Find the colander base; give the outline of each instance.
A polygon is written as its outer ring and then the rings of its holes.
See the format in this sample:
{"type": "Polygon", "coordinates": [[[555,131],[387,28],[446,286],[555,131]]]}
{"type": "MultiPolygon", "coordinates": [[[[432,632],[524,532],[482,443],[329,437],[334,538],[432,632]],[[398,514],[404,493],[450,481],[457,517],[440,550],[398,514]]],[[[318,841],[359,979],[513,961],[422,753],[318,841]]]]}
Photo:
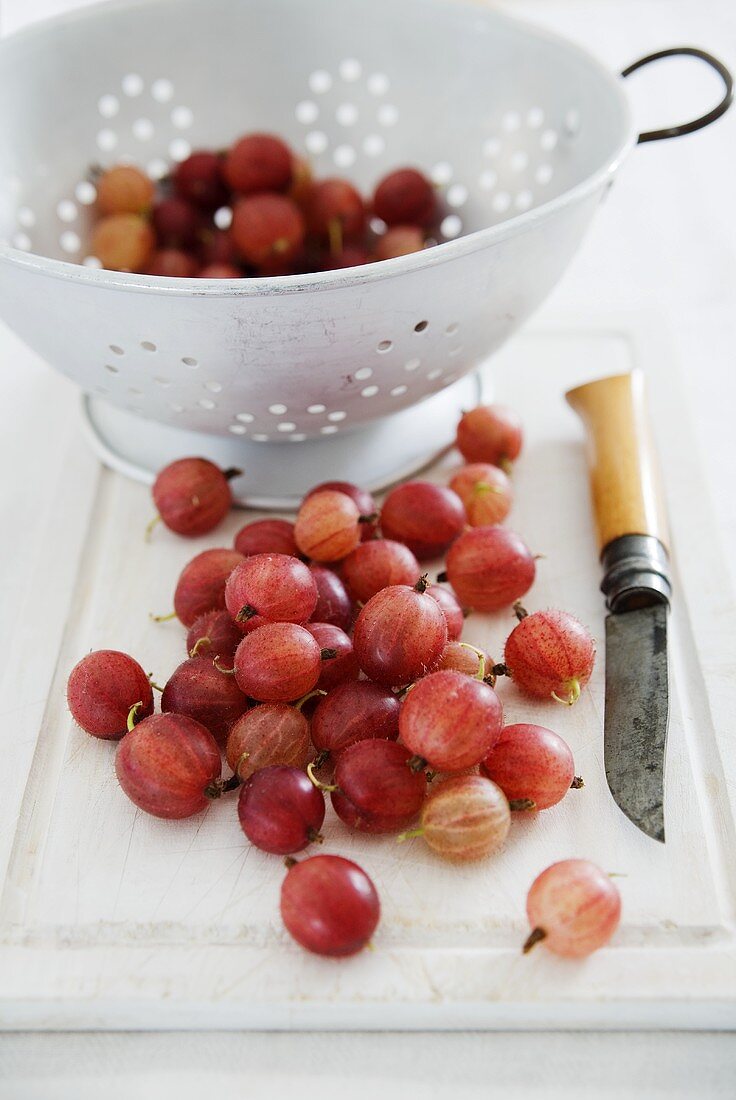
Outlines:
{"type": "Polygon", "coordinates": [[[480,403],[482,393],[487,400],[487,380],[482,385],[479,373],[472,373],[435,396],[390,416],[327,439],[292,443],[261,443],[186,430],[148,420],[87,394],[81,399],[85,437],[97,455],[108,466],[132,478],[149,484],[157,471],[174,459],[188,455],[204,455],[225,468],[234,466],[243,470],[243,475],[232,483],[238,505],[277,510],[293,509],[309,488],[326,480],[348,480],[377,492],[431,464],[452,443],[460,412],[480,403]]]}

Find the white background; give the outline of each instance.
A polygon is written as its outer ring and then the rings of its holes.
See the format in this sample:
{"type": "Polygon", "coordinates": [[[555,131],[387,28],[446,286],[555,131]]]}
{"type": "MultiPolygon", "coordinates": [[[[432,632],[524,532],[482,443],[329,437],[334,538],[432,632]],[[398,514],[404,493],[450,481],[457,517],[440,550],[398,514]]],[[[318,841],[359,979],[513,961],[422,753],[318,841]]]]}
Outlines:
{"type": "MultiPolygon", "coordinates": [[[[736,1093],[736,1043],[729,1034],[364,1035],[152,1035],[0,1036],[0,1097],[15,1100],[96,1097],[212,1097],[294,1095],[295,1100],[337,1096],[366,1097],[505,1097],[733,1097],[736,1093]]],[[[685,139],[636,149],[572,268],[544,311],[551,313],[656,310],[673,339],[684,374],[706,477],[701,491],[712,497],[732,578],[736,580],[736,292],[736,111],[711,129],[685,139]]],[[[646,53],[669,45],[690,44],[709,48],[736,69],[736,0],[503,0],[498,7],[548,26],[582,43],[615,70],[646,53]]],[[[719,91],[718,83],[693,62],[672,62],[636,74],[631,88],[642,129],[673,123],[708,108],[719,91]]],[[[30,21],[75,6],[70,0],[0,0],[0,28],[5,34],[30,21]]],[[[20,365],[2,361],[3,334],[0,328],[0,408],[10,408],[20,365]]],[[[0,516],[5,512],[0,479],[0,516]]]]}

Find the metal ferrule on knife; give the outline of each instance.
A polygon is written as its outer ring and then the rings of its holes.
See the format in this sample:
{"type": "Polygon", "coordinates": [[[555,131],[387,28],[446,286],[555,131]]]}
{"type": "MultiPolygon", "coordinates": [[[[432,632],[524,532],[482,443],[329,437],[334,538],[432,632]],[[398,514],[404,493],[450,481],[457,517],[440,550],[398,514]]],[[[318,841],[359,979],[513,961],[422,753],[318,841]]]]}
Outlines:
{"type": "Polygon", "coordinates": [[[605,595],[608,609],[613,612],[629,610],[657,603],[669,604],[672,588],[669,573],[669,557],[665,547],[654,535],[621,535],[603,548],[601,559],[604,572],[601,589],[605,595]]]}

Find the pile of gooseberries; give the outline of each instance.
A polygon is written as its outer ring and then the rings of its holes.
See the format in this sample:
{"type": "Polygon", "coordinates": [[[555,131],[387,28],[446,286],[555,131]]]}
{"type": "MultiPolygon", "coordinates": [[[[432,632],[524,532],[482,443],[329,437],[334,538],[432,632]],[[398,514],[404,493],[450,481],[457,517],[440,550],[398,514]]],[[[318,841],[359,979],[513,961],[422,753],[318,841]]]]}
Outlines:
{"type": "Polygon", "coordinates": [[[381,179],[368,199],[349,181],[341,178],[316,179],[307,160],[296,154],[281,137],[268,133],[248,133],[222,151],[199,149],[174,166],[168,175],[155,181],[133,163],[119,163],[106,169],[92,168],[89,182],[96,188],[95,218],[88,250],[103,268],[164,277],[222,279],[287,275],[355,267],[412,254],[437,243],[437,228],[443,213],[435,186],[417,167],[397,168],[381,179]]]}
{"type": "MultiPolygon", "coordinates": [[[[91,652],[70,672],[67,701],[75,721],[92,736],[119,742],[114,766],[123,792],[143,811],[162,818],[188,818],[237,790],[231,801],[248,844],[288,860],[280,900],[284,926],[299,944],[321,955],[355,954],[369,942],[381,915],[378,891],[364,869],[334,853],[295,857],[321,843],[328,802],[342,829],[426,844],[432,856],[456,864],[488,859],[503,846],[516,819],[550,811],[581,783],[570,747],[556,731],[536,723],[505,723],[498,678],[506,677],[520,694],[570,706],[577,702],[591,675],[596,649],[588,630],[561,608],[528,612],[518,603],[534,583],[537,560],[520,536],[501,524],[513,503],[509,464],[521,451],[521,431],[514,413],[489,406],[466,413],[458,429],[458,448],[469,463],[453,472],[449,487],[415,479],[390,491],[380,507],[370,493],[346,482],[326,482],[307,493],[294,519],[257,519],[239,528],[233,546],[201,550],[186,564],[173,588],[173,614],[186,630],[186,653],[163,687],[157,714],[151,680],[133,657],[113,650],[91,652]],[[462,640],[465,618],[477,612],[499,612],[518,621],[506,640],[502,662],[462,640]],[[439,581],[427,560],[446,557],[439,581]]],[[[541,872],[528,894],[527,909],[532,929],[523,950],[541,942],[561,955],[582,956],[607,943],[619,920],[620,897],[609,876],[584,859],[566,859],[541,872]]],[[[160,472],[152,489],[158,520],[178,536],[194,537],[215,529],[231,511],[230,472],[201,458],[183,458],[160,472]]],[[[256,168],[237,158],[228,162],[230,186],[249,186],[256,168]]],[[[380,192],[389,218],[401,198],[394,188],[380,192]]],[[[276,160],[263,159],[260,170],[276,173],[276,160]]],[[[278,179],[289,179],[289,161],[284,157],[278,179]]],[[[430,217],[418,202],[415,216],[430,217]]]]}

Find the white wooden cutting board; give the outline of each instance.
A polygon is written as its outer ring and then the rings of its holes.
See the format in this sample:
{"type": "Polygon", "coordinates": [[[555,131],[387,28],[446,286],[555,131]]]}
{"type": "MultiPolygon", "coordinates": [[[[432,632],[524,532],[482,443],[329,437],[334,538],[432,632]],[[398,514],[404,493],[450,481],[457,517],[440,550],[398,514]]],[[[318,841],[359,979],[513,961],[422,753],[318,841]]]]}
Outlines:
{"type": "MultiPolygon", "coordinates": [[[[551,811],[515,821],[504,853],[472,867],[440,863],[422,843],[352,836],[328,809],[325,849],[357,859],[377,883],[384,913],[372,949],[351,960],[329,961],[307,955],[288,939],[279,921],[278,900],[284,865],[245,843],[231,797],[188,822],[163,822],[140,813],[119,791],[113,769],[114,746],[88,737],[73,725],[66,709],[64,687],[70,668],[89,649],[112,646],[133,652],[161,683],[185,655],[179,624],[155,625],[147,613],[168,611],[177,572],[197,549],[228,542],[246,517],[236,513],[216,535],[190,544],[159,529],[150,545],[141,537],[151,509],[147,490],[100,467],[80,443],[73,389],[49,374],[42,403],[22,400],[0,444],[1,468],[19,484],[7,491],[13,528],[25,536],[3,559],[4,622],[9,624],[0,697],[4,781],[0,809],[0,1026],[7,1028],[296,1028],[723,1027],[736,1025],[734,778],[736,774],[734,607],[725,582],[672,353],[657,328],[628,320],[585,331],[577,326],[529,330],[493,360],[488,377],[498,399],[518,407],[526,424],[527,447],[515,470],[516,503],[509,521],[542,557],[527,607],[563,606],[580,616],[602,640],[604,616],[579,425],[561,397],[568,385],[638,365],[646,369],[672,519],[677,587],[671,625],[672,709],[666,783],[667,845],[661,847],[638,832],[613,804],[602,773],[603,658],[579,704],[571,709],[525,701],[505,682],[500,688],[509,721],[532,719],[556,728],[570,743],[586,786],[551,811]],[[552,861],[573,856],[588,857],[618,876],[625,914],[612,946],[581,963],[557,959],[542,948],[522,958],[525,894],[533,878],[552,861]],[[31,500],[22,486],[39,487],[31,500]]],[[[469,619],[465,636],[499,656],[513,619],[506,613],[469,619]]],[[[454,458],[432,474],[445,479],[454,458]]]]}

